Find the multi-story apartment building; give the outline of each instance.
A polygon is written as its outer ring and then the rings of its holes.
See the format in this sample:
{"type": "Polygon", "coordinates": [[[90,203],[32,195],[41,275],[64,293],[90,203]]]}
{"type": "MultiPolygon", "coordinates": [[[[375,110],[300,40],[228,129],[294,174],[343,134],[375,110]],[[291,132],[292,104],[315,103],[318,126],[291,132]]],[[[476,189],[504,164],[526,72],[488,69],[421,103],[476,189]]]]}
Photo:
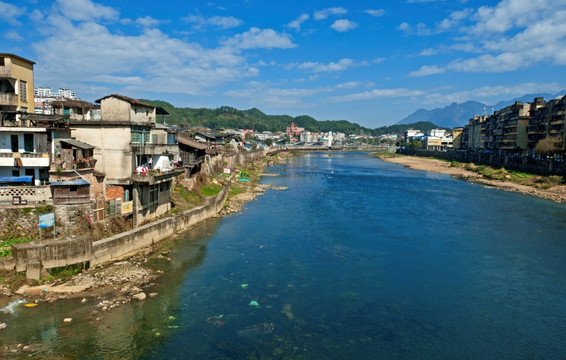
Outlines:
{"type": "Polygon", "coordinates": [[[464,127],[461,136],[460,148],[468,150],[485,150],[502,153],[512,153],[531,156],[535,156],[537,144],[544,139],[551,138],[556,145],[556,151],[566,151],[566,96],[545,102],[542,98],[535,98],[532,103],[525,104],[518,102],[495,112],[488,116],[476,116],[469,120],[469,124],[464,127]]]}
{"type": "Polygon", "coordinates": [[[171,209],[170,197],[171,183],[173,178],[183,173],[182,169],[172,168],[172,162],[178,160],[179,148],[165,126],[156,124],[157,113],[168,114],[163,110],[129,97],[113,94],[95,101],[100,104],[101,119],[96,121],[92,120],[75,119],[70,121],[71,133],[76,139],[94,146],[93,158],[97,159],[95,169],[105,175],[104,185],[107,200],[111,200],[112,194],[117,194],[121,201],[133,201],[134,222],[138,224],[166,213],[171,209]]]}
{"type": "Polygon", "coordinates": [[[34,108],[34,79],[33,70],[34,62],[13,54],[0,53],[0,111],[2,114],[2,119],[11,120],[18,120],[20,113],[26,113],[34,108]]]}

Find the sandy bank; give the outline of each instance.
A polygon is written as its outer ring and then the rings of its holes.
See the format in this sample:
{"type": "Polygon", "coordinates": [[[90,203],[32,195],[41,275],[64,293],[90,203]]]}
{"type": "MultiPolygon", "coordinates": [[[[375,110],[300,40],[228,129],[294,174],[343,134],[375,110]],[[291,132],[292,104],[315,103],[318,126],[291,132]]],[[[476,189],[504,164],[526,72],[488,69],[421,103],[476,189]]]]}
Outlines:
{"type": "Polygon", "coordinates": [[[406,156],[400,156],[398,157],[383,157],[382,160],[393,163],[400,164],[412,169],[426,171],[448,174],[460,179],[477,183],[492,187],[498,188],[507,191],[511,191],[546,199],[561,203],[566,203],[566,185],[555,186],[548,189],[543,189],[527,186],[506,181],[502,181],[487,179],[480,174],[457,167],[450,166],[450,162],[429,158],[406,156]]]}

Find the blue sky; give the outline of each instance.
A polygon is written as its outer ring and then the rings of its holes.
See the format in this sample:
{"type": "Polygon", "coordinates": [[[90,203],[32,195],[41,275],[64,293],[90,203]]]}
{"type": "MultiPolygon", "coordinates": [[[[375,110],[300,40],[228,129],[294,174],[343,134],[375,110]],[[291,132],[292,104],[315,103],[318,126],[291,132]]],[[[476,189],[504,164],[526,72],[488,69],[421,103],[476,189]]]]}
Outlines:
{"type": "Polygon", "coordinates": [[[201,107],[214,108],[226,105],[242,109],[257,108],[268,114],[309,115],[319,120],[347,120],[371,128],[393,124],[420,108],[431,109],[469,100],[492,104],[530,93],[556,93],[566,88],[566,2],[562,0],[514,0],[492,1],[459,0],[339,1],[271,1],[249,0],[212,1],[86,0],[0,0],[1,52],[14,53],[35,62],[35,87],[72,88],[84,100],[91,101],[115,93],[132,97],[165,100],[179,107],[201,107]]]}

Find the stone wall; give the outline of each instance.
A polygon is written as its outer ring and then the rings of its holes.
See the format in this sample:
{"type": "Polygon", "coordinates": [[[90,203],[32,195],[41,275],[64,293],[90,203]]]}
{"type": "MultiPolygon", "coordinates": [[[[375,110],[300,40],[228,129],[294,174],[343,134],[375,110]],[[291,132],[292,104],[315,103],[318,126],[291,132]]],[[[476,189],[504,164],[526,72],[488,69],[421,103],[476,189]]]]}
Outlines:
{"type": "MultiPolygon", "coordinates": [[[[33,208],[2,208],[0,211],[0,239],[4,240],[18,238],[38,238],[39,234],[39,213],[37,209],[33,208]]],[[[52,207],[41,208],[42,213],[52,212],[52,207]]],[[[43,231],[51,230],[52,235],[52,229],[44,229],[43,231]]]]}

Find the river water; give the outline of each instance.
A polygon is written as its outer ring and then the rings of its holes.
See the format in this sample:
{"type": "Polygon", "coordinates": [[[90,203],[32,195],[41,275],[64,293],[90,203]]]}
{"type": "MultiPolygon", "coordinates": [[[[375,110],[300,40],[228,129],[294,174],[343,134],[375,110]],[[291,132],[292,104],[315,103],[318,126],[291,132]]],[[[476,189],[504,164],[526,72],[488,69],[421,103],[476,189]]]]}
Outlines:
{"type": "Polygon", "coordinates": [[[284,165],[272,167],[267,170],[280,176],[263,178],[262,182],[289,188],[281,191],[270,190],[247,206],[241,213],[209,221],[172,242],[168,260],[158,265],[167,273],[152,290],[160,295],[142,302],[125,305],[96,321],[91,314],[94,303],[62,302],[30,308],[15,304],[13,313],[0,315],[8,327],[0,332],[0,346],[22,342],[34,344],[24,358],[141,359],[524,359],[566,359],[566,205],[463,182],[446,175],[411,170],[373,158],[366,153],[313,153],[294,158],[284,165]],[[73,323],[63,323],[64,317],[73,317],[73,323]]]}

